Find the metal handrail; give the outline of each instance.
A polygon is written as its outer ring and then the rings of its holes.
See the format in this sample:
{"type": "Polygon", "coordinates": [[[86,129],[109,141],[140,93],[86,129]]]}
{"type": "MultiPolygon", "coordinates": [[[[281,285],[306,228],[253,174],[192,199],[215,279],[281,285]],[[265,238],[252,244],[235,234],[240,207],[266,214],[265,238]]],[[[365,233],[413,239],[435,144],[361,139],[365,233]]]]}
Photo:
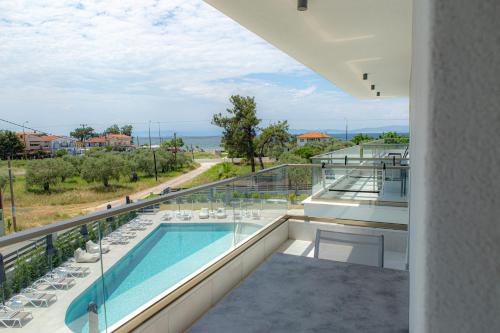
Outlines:
{"type": "Polygon", "coordinates": [[[83,215],[53,223],[48,225],[33,228],[14,233],[0,238],[0,248],[47,235],[86,224],[102,220],[121,214],[126,213],[157,204],[161,203],[165,201],[203,190],[231,183],[240,180],[256,176],[263,173],[287,167],[287,163],[254,172],[248,175],[238,176],[206,184],[173,193],[171,193],[133,203],[121,205],[113,208],[83,215]]]}
{"type": "Polygon", "coordinates": [[[339,165],[331,164],[303,164],[297,163],[295,164],[286,164],[289,168],[290,166],[301,167],[312,167],[326,169],[363,169],[370,170],[375,169],[379,170],[388,169],[394,169],[409,170],[411,166],[402,166],[384,165],[370,165],[351,165],[337,164],[339,165]]]}
{"type": "MultiPolygon", "coordinates": [[[[87,214],[64,220],[47,225],[33,228],[14,233],[0,238],[0,248],[47,235],[101,220],[147,207],[172,199],[189,194],[227,184],[252,177],[275,170],[281,169],[287,167],[302,167],[335,169],[338,168],[345,168],[345,166],[310,164],[282,164],[246,175],[234,177],[206,184],[176,192],[167,194],[133,203],[125,204],[109,209],[87,214]]],[[[356,169],[365,169],[369,170],[376,169],[382,169],[384,166],[349,166],[349,168],[356,169]]],[[[387,165],[385,169],[396,169],[409,170],[410,166],[393,166],[387,165]]]]}

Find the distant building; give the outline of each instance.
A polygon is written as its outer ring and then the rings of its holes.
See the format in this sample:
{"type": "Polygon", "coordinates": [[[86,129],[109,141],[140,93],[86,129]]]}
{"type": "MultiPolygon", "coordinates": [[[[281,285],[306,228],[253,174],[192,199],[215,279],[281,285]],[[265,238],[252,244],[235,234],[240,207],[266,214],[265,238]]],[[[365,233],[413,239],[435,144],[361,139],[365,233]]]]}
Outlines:
{"type": "Polygon", "coordinates": [[[132,145],[132,140],[131,136],[126,135],[122,134],[108,134],[105,136],[107,144],[114,147],[127,147],[132,145]]]}
{"type": "Polygon", "coordinates": [[[64,150],[73,155],[77,153],[77,140],[73,138],[64,136],[48,135],[50,136],[40,136],[44,141],[44,149],[50,151],[50,153],[54,155],[58,150],[64,150]]]}
{"type": "Polygon", "coordinates": [[[29,132],[18,132],[16,134],[20,140],[25,146],[25,152],[30,155],[36,154],[41,151],[48,151],[47,143],[45,139],[43,139],[41,133],[29,132]]]}
{"type": "Polygon", "coordinates": [[[326,134],[318,132],[311,132],[309,133],[305,133],[297,136],[297,144],[298,146],[302,146],[306,144],[305,143],[326,141],[330,139],[330,136],[326,134]]]}
{"type": "Polygon", "coordinates": [[[108,134],[104,136],[95,137],[88,139],[85,143],[85,147],[102,147],[106,146],[119,147],[130,147],[132,144],[132,137],[127,135],[121,134],[108,134]]]}
{"type": "Polygon", "coordinates": [[[85,147],[93,148],[94,147],[102,147],[106,146],[106,138],[104,137],[92,137],[94,138],[89,138],[89,139],[85,141],[85,147]]]}

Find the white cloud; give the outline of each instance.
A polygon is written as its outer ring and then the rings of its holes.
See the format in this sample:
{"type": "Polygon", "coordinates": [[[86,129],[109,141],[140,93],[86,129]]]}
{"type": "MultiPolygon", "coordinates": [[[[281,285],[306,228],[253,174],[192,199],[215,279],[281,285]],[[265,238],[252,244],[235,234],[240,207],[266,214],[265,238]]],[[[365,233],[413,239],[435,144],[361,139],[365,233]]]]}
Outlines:
{"type": "Polygon", "coordinates": [[[315,124],[325,124],[320,118],[326,115],[340,117],[349,112],[360,117],[368,112],[384,112],[400,118],[408,115],[405,101],[393,103],[386,112],[378,103],[356,103],[349,97],[335,90],[321,89],[312,84],[293,87],[263,79],[249,79],[248,75],[265,73],[287,75],[297,82],[297,75],[311,76],[310,71],[200,0],[167,0],[163,1],[141,0],[62,1],[38,1],[2,0],[0,4],[0,110],[13,110],[1,115],[16,121],[30,119],[31,124],[48,128],[81,122],[94,123],[105,123],[113,121],[146,123],[149,118],[167,122],[185,119],[201,119],[199,123],[192,123],[192,127],[207,128],[202,119],[209,119],[211,113],[224,108],[229,94],[238,93],[257,96],[262,119],[299,117],[304,111],[315,115],[307,120],[318,119],[315,124]]]}

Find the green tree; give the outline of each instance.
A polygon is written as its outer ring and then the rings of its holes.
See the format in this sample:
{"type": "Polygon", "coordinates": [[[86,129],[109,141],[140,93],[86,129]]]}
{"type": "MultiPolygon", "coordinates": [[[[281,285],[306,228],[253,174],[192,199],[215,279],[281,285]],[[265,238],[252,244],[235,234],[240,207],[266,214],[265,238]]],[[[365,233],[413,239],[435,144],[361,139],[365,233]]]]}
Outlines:
{"type": "Polygon", "coordinates": [[[226,109],[227,115],[220,113],[213,116],[212,124],[223,128],[222,143],[225,149],[228,153],[230,157],[245,157],[251,164],[251,170],[255,173],[255,141],[257,128],[260,122],[256,115],[256,105],[254,97],[245,97],[238,95],[234,95],[230,97],[231,108],[226,109]]]}
{"type": "Polygon", "coordinates": [[[82,166],[83,163],[86,157],[84,156],[78,156],[66,155],[62,157],[64,161],[71,163],[77,174],[80,174],[82,166]]]}
{"type": "MultiPolygon", "coordinates": [[[[288,174],[289,188],[294,190],[294,195],[297,196],[299,192],[299,189],[304,187],[311,183],[312,179],[312,168],[305,166],[289,166],[287,172],[288,174]]],[[[300,157],[294,154],[289,152],[285,152],[280,156],[280,160],[282,163],[295,164],[308,164],[309,160],[300,157]]]]}
{"type": "Polygon", "coordinates": [[[368,135],[367,135],[360,133],[356,135],[350,140],[356,145],[359,145],[360,143],[370,141],[374,139],[374,138],[368,135]]]}
{"type": "Polygon", "coordinates": [[[104,154],[98,157],[90,157],[86,158],[82,166],[82,170],[81,174],[82,178],[88,182],[101,182],[105,187],[109,187],[109,181],[113,179],[119,181],[121,175],[125,173],[125,164],[123,158],[115,155],[109,154],[104,154]]]}
{"type": "Polygon", "coordinates": [[[132,132],[133,128],[132,125],[126,125],[122,126],[120,130],[121,134],[128,135],[128,136],[132,136],[132,132]]]}
{"type": "Polygon", "coordinates": [[[120,128],[117,124],[115,124],[109,127],[105,130],[105,134],[119,134],[121,133],[120,128]]]}
{"type": "Polygon", "coordinates": [[[31,189],[33,186],[37,186],[41,187],[45,191],[50,191],[50,185],[54,185],[58,183],[60,179],[60,176],[58,172],[58,162],[54,159],[43,159],[41,160],[37,160],[31,161],[27,163],[26,170],[26,185],[27,189],[31,189]]]}
{"type": "Polygon", "coordinates": [[[173,138],[170,140],[166,140],[161,143],[161,147],[169,149],[176,148],[180,148],[184,146],[184,142],[182,138],[178,137],[177,138],[173,138]]]}
{"type": "Polygon", "coordinates": [[[54,165],[56,169],[57,174],[60,178],[63,183],[67,178],[75,176],[78,174],[72,163],[62,158],[57,158],[53,160],[55,161],[54,165]]]}
{"type": "Polygon", "coordinates": [[[70,132],[70,136],[71,136],[78,139],[78,140],[82,142],[92,137],[96,136],[96,135],[93,128],[88,126],[81,126],[83,127],[76,128],[74,131],[70,132]]]}
{"type": "Polygon", "coordinates": [[[142,151],[135,154],[133,159],[136,165],[138,170],[142,172],[147,176],[153,176],[154,174],[154,161],[152,153],[149,151],[142,151]]]}
{"type": "Polygon", "coordinates": [[[395,132],[386,132],[388,133],[384,133],[379,136],[379,139],[383,139],[385,144],[405,144],[409,143],[409,136],[405,135],[401,135],[395,132]]]}
{"type": "Polygon", "coordinates": [[[163,173],[174,170],[175,168],[176,160],[171,152],[167,151],[159,150],[157,152],[157,163],[159,170],[163,173]]]}
{"type": "Polygon", "coordinates": [[[24,145],[15,132],[10,131],[6,130],[0,130],[0,157],[3,159],[7,159],[8,157],[12,158],[16,156],[17,154],[21,154],[24,150],[24,145]]]}
{"type": "Polygon", "coordinates": [[[271,124],[267,127],[262,129],[261,133],[257,139],[256,145],[258,152],[259,162],[262,170],[264,168],[263,157],[265,153],[277,149],[275,148],[279,148],[283,149],[290,139],[289,128],[287,121],[279,122],[275,124],[271,124]]]}

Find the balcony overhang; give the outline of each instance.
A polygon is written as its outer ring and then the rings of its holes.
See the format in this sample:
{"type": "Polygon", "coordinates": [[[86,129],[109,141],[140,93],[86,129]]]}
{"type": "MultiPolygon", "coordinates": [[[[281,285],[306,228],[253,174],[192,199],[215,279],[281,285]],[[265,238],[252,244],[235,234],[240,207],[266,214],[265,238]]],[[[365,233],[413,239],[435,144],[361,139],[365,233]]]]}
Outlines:
{"type": "Polygon", "coordinates": [[[340,0],[309,0],[307,11],[297,11],[297,0],[203,0],[206,2],[327,79],[346,92],[358,98],[364,99],[408,96],[409,92],[411,35],[411,0],[354,0],[350,1],[340,0]],[[368,74],[367,80],[362,79],[364,72],[368,74]],[[376,85],[373,91],[371,85],[376,85]]]}

